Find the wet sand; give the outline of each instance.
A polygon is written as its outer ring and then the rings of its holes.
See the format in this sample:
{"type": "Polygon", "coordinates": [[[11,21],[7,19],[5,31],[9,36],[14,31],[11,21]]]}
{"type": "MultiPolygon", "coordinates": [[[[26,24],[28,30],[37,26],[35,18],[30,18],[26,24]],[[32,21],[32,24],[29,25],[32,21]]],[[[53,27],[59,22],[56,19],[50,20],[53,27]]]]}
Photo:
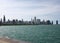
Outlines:
{"type": "Polygon", "coordinates": [[[18,40],[20,41],[17,40],[5,38],[0,38],[0,43],[31,43],[29,42],[24,41],[18,40]]]}

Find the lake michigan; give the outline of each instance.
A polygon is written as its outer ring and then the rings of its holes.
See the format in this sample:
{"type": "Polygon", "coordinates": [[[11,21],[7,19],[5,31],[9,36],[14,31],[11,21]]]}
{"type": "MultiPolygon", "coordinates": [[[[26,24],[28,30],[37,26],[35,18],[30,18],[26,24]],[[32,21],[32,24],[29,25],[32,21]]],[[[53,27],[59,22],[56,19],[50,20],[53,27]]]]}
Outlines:
{"type": "Polygon", "coordinates": [[[0,37],[7,37],[13,39],[19,40],[28,41],[32,43],[60,43],[60,25],[18,25],[14,26],[0,26],[0,37]]]}

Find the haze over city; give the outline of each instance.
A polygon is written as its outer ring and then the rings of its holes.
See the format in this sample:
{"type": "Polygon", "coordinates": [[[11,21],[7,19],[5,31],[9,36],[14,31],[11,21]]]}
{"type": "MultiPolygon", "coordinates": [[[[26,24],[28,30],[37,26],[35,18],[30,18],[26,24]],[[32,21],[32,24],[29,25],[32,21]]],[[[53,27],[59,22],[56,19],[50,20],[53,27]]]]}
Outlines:
{"type": "Polygon", "coordinates": [[[11,19],[9,20],[16,19],[20,19],[21,20],[22,19],[27,20],[31,20],[31,18],[33,18],[35,16],[40,19],[43,20],[44,19],[45,20],[49,20],[47,19],[52,20],[55,22],[57,20],[58,20],[60,24],[60,0],[0,0],[0,18],[2,18],[4,14],[6,17],[6,19],[11,19]]]}

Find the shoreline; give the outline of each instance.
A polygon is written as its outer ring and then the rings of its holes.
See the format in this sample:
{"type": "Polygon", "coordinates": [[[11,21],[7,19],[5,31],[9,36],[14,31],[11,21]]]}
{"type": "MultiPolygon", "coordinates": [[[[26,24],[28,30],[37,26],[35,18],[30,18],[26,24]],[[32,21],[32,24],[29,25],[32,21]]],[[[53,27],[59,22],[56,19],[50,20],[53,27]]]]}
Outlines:
{"type": "MultiPolygon", "coordinates": [[[[1,26],[27,26],[26,24],[20,25],[21,24],[13,25],[9,24],[11,25],[5,24],[4,25],[0,25],[1,26]]],[[[36,26],[34,25],[30,25],[29,23],[29,26],[36,26]]],[[[54,25],[60,25],[60,24],[53,24],[54,25]]],[[[47,25],[45,24],[40,24],[43,25],[47,25]]],[[[52,24],[48,24],[51,25],[52,25],[52,24]]]]}
{"type": "Polygon", "coordinates": [[[30,42],[19,40],[11,39],[3,37],[4,38],[0,38],[0,43],[32,43],[30,42]]]}

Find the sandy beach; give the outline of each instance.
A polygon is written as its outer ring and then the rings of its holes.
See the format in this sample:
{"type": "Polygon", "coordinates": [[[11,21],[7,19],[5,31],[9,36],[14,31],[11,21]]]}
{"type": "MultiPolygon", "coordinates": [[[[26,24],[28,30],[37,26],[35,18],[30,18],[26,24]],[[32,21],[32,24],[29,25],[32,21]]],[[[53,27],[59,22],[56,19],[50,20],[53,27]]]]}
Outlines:
{"type": "Polygon", "coordinates": [[[20,39],[20,41],[12,39],[4,38],[0,38],[0,43],[29,43],[31,42],[21,41],[20,39]]]}

